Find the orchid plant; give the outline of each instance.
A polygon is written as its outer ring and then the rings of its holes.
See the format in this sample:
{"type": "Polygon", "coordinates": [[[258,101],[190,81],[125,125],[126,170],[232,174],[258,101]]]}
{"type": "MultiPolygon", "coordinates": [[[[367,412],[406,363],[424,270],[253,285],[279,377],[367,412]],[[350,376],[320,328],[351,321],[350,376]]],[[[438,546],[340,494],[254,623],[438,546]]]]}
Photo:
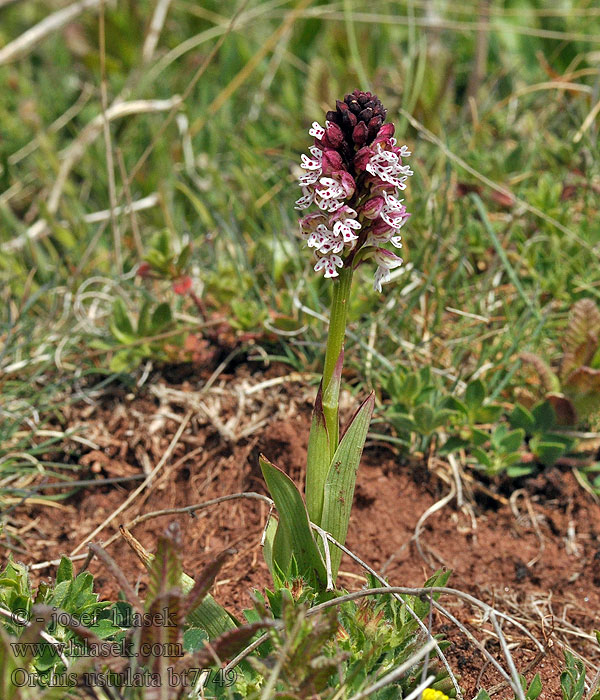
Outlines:
{"type": "Polygon", "coordinates": [[[402,259],[385,245],[389,243],[397,249],[402,247],[400,230],[410,216],[399,196],[412,172],[403,160],[411,154],[406,146],[398,146],[394,136],[394,124],[385,122],[386,110],[375,94],[356,90],[337,101],[335,110],[327,112],[325,127],[314,121],[309,131],[314,140],[309,149],[310,155],[302,154],[301,166],[306,172],[298,180],[303,193],[295,207],[302,211],[314,206],[316,210],[306,214],[299,221],[300,235],[315,252],[314,270],[332,280],[332,299],[323,375],[315,402],[308,448],[305,494],[304,501],[297,488],[285,473],[261,456],[261,468],[279,515],[277,523],[267,528],[265,555],[273,575],[285,578],[299,574],[318,588],[333,589],[341,558],[340,548],[329,546],[327,533],[343,545],[346,538],[357,473],[374,405],[373,391],[364,401],[341,436],[339,426],[339,396],[348,305],[354,271],[361,264],[373,259],[377,265],[374,277],[374,290],[381,292],[383,282],[389,280],[392,270],[402,264],[402,259]]]}

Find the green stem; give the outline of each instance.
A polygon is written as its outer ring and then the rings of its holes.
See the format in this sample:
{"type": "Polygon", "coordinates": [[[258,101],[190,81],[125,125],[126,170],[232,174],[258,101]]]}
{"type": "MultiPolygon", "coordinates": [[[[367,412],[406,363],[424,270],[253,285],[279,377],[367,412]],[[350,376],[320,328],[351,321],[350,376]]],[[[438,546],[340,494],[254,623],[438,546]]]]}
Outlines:
{"type": "MultiPolygon", "coordinates": [[[[333,289],[333,294],[323,376],[323,391],[324,397],[328,394],[327,390],[332,378],[338,359],[343,348],[346,328],[347,311],[350,295],[353,271],[351,267],[341,269],[339,279],[334,282],[333,289]]],[[[334,396],[334,404],[324,403],[324,411],[326,424],[330,440],[330,452],[332,457],[337,448],[339,434],[338,397],[334,396]]]]}

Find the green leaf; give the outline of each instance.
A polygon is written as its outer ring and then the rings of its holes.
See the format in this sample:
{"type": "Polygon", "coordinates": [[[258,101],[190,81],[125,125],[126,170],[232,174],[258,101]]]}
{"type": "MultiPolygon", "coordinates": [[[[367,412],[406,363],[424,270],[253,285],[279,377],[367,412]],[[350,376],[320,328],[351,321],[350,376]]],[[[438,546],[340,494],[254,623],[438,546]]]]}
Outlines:
{"type": "Polygon", "coordinates": [[[129,317],[124,303],[122,299],[116,298],[113,303],[113,312],[110,324],[110,330],[114,337],[122,344],[129,344],[136,339],[136,335],[134,331],[133,326],[129,317]]]}
{"type": "Polygon", "coordinates": [[[191,253],[191,244],[188,244],[184,246],[177,260],[176,266],[179,273],[183,273],[189,262],[190,257],[191,253]]]}
{"type": "Polygon", "coordinates": [[[490,458],[486,452],[480,448],[474,446],[471,450],[472,455],[480,464],[488,469],[492,469],[492,462],[490,458]]]}
{"type": "Polygon", "coordinates": [[[428,435],[435,430],[435,421],[434,412],[430,405],[423,404],[423,405],[418,406],[414,409],[413,416],[416,428],[422,435],[428,435]]]}
{"type": "Polygon", "coordinates": [[[324,490],[325,483],[330,464],[330,450],[329,439],[322,402],[322,381],[316,397],[312,418],[312,422],[308,445],[305,492],[307,508],[310,520],[317,525],[321,526],[324,490]]]}
{"type": "Polygon", "coordinates": [[[511,427],[516,428],[520,428],[529,434],[534,430],[535,424],[535,420],[533,414],[525,407],[517,403],[508,418],[511,427]]]}
{"type": "Polygon", "coordinates": [[[525,432],[521,429],[516,429],[505,434],[500,440],[500,446],[504,452],[516,452],[523,443],[525,436],[525,432]]]}
{"type": "Polygon", "coordinates": [[[204,642],[209,640],[206,631],[200,628],[193,627],[186,630],[183,635],[183,647],[186,652],[195,652],[201,649],[205,646],[204,642]]]}
{"type": "Polygon", "coordinates": [[[445,455],[453,452],[459,449],[461,449],[469,445],[469,442],[457,435],[452,435],[454,436],[449,437],[439,450],[439,455],[445,455]]]}
{"type": "Polygon", "coordinates": [[[169,268],[169,260],[164,257],[158,250],[152,249],[147,252],[144,259],[148,262],[152,269],[162,275],[167,275],[169,268]]]}
{"type": "Polygon", "coordinates": [[[93,625],[88,628],[95,633],[100,639],[104,639],[113,635],[120,631],[119,627],[113,624],[112,620],[104,618],[99,620],[93,625]]]}
{"type": "MultiPolygon", "coordinates": [[[[210,594],[206,594],[201,604],[186,616],[187,623],[193,627],[198,627],[204,629],[211,640],[216,638],[225,632],[237,627],[236,621],[222,606],[218,604],[210,594]]],[[[183,572],[181,579],[181,585],[184,593],[189,593],[195,585],[195,581],[183,572]]]]}
{"type": "Polygon", "coordinates": [[[125,373],[136,367],[144,357],[144,354],[137,349],[137,351],[121,350],[115,353],[109,364],[109,368],[112,372],[119,373],[125,373]]]}
{"type": "Polygon", "coordinates": [[[274,571],[273,553],[276,534],[278,527],[278,521],[276,518],[270,517],[266,528],[263,552],[263,556],[270,572],[274,571]]]}
{"type": "Polygon", "coordinates": [[[282,581],[286,581],[291,575],[293,560],[293,550],[288,529],[281,525],[280,521],[277,521],[277,525],[274,536],[271,559],[273,568],[271,570],[275,582],[278,576],[282,581]]]}
{"type": "Polygon", "coordinates": [[[408,373],[406,376],[402,385],[401,393],[402,395],[398,397],[401,401],[411,404],[418,395],[421,387],[418,376],[414,373],[408,373]]]}
{"type": "MultiPolygon", "coordinates": [[[[374,406],[374,393],[372,392],[365,400],[351,421],[333,457],[325,485],[322,522],[321,526],[343,545],[345,543],[356,481],[356,477],[374,406]]],[[[341,561],[342,553],[336,546],[330,546],[332,574],[334,581],[341,561]]]]}
{"type": "Polygon", "coordinates": [[[470,382],[467,387],[465,393],[465,402],[469,410],[472,411],[482,405],[485,397],[485,388],[481,380],[477,379],[477,380],[470,382]]]}
{"type": "Polygon", "coordinates": [[[488,433],[482,430],[477,429],[473,427],[471,431],[471,436],[470,438],[472,443],[476,446],[480,446],[484,444],[488,441],[490,437],[488,433]]]}
{"type": "Polygon", "coordinates": [[[171,249],[169,232],[165,229],[155,235],[152,242],[152,246],[162,254],[166,258],[171,256],[171,249]]]}
{"type": "Polygon", "coordinates": [[[481,406],[474,412],[475,422],[482,424],[495,423],[500,417],[503,411],[503,407],[496,404],[490,404],[481,406]]]}
{"type": "Polygon", "coordinates": [[[539,674],[536,674],[531,683],[527,692],[526,696],[526,700],[536,700],[542,691],[542,683],[539,674]]]}
{"type": "MultiPolygon", "coordinates": [[[[279,528],[283,528],[282,535],[290,544],[301,574],[312,584],[324,586],[326,579],[326,571],[319,550],[313,537],[306,508],[297,487],[287,475],[261,455],[259,461],[262,473],[279,514],[279,528]]],[[[276,558],[277,552],[275,546],[273,553],[275,559],[274,563],[279,563],[276,558]]]]}
{"type": "Polygon", "coordinates": [[[545,400],[540,402],[533,407],[532,412],[533,418],[534,416],[536,430],[541,431],[548,431],[555,427],[556,423],[556,415],[552,406],[548,401],[545,400]]]}
{"type": "Polygon", "coordinates": [[[72,561],[68,557],[63,556],[58,567],[56,575],[56,583],[58,584],[64,581],[69,581],[73,580],[74,576],[74,570],[72,561]]]}
{"type": "Polygon", "coordinates": [[[147,299],[143,304],[139,315],[137,327],[137,335],[141,338],[147,337],[151,333],[150,310],[150,303],[147,299]]]}
{"type": "Polygon", "coordinates": [[[400,432],[412,432],[416,431],[416,426],[414,420],[406,413],[394,412],[387,415],[387,420],[400,432]]]}
{"type": "Polygon", "coordinates": [[[519,464],[515,465],[506,467],[506,474],[511,478],[517,478],[531,474],[534,470],[534,467],[531,465],[522,465],[519,464]]]}
{"type": "Polygon", "coordinates": [[[483,689],[482,688],[474,699],[475,700],[491,700],[491,699],[488,693],[483,689]]]}
{"type": "Polygon", "coordinates": [[[158,334],[167,326],[172,322],[172,314],[170,306],[166,301],[157,306],[152,315],[150,326],[153,334],[158,334]]]}
{"type": "Polygon", "coordinates": [[[537,440],[534,439],[529,443],[535,455],[541,463],[547,466],[553,466],[558,459],[568,450],[563,443],[559,442],[544,441],[543,439],[537,440]]]}
{"type": "Polygon", "coordinates": [[[442,399],[441,406],[443,407],[462,414],[466,416],[468,412],[466,404],[454,396],[450,395],[442,399]]]}

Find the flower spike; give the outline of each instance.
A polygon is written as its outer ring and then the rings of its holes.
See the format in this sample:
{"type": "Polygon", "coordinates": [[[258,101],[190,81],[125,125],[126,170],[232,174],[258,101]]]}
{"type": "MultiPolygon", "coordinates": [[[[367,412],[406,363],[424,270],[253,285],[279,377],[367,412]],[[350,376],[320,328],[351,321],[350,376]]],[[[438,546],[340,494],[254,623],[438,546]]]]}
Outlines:
{"type": "Polygon", "coordinates": [[[314,251],[317,259],[314,269],[328,278],[339,277],[338,268],[355,266],[361,261],[373,258],[377,264],[373,287],[381,292],[381,286],[390,276],[390,270],[402,264],[402,259],[382,246],[389,243],[395,248],[402,248],[399,232],[410,216],[398,194],[406,188],[406,181],[414,173],[403,160],[411,155],[407,146],[397,146],[393,124],[385,121],[387,113],[377,95],[357,90],[336,102],[336,109],[326,113],[325,127],[315,120],[308,132],[315,142],[309,149],[310,155],[301,155],[301,166],[305,172],[298,180],[303,193],[296,203],[296,209],[305,210],[315,204],[319,211],[305,216],[300,220],[300,234],[314,251]]]}

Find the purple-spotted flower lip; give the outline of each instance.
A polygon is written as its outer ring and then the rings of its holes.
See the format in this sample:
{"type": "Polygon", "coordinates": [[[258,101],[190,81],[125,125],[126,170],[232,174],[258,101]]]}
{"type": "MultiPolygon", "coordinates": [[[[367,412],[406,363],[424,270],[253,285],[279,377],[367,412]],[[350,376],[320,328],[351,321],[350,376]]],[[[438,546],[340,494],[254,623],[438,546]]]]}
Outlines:
{"type": "Polygon", "coordinates": [[[385,123],[386,111],[375,94],[356,90],[336,102],[336,110],[328,112],[324,127],[315,120],[308,132],[314,140],[307,154],[301,155],[301,166],[305,172],[298,180],[303,195],[296,201],[296,209],[303,211],[314,206],[319,210],[300,218],[300,234],[314,251],[317,260],[314,269],[330,279],[339,276],[338,269],[371,259],[377,263],[373,288],[381,292],[381,286],[390,276],[390,271],[402,264],[402,259],[384,246],[389,243],[395,248],[402,248],[399,232],[410,216],[398,194],[406,188],[406,181],[414,173],[403,161],[411,155],[407,146],[398,146],[394,136],[394,124],[385,123]]]}

